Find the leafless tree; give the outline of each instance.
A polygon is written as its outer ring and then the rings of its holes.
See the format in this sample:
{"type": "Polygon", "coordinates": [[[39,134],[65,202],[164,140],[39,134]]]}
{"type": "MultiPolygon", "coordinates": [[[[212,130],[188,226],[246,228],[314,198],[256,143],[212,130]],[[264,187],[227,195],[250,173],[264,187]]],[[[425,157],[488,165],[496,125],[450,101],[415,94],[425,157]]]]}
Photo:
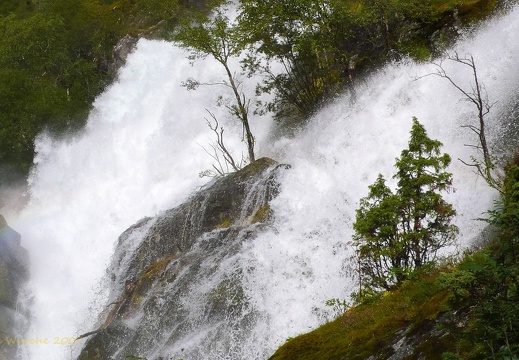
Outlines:
{"type": "Polygon", "coordinates": [[[222,126],[221,128],[215,115],[208,110],[206,110],[209,114],[212,120],[205,118],[207,125],[216,135],[216,143],[209,144],[212,150],[211,151],[200,145],[208,155],[214,159],[216,163],[212,165],[213,169],[203,171],[198,175],[201,177],[207,176],[211,177],[222,176],[229,173],[231,168],[234,171],[238,171],[243,167],[244,163],[243,156],[241,162],[236,162],[233,157],[224,144],[224,130],[222,126]]]}
{"type": "Polygon", "coordinates": [[[476,134],[479,140],[479,145],[470,144],[466,145],[477,149],[482,152],[483,160],[478,159],[473,155],[470,162],[460,159],[459,160],[466,165],[476,168],[477,173],[482,176],[489,186],[501,192],[502,184],[502,180],[496,173],[496,161],[489,148],[486,136],[486,117],[495,103],[491,103],[488,98],[488,95],[483,85],[479,80],[475,61],[472,55],[466,55],[462,58],[456,52],[452,55],[447,56],[447,60],[460,64],[469,68],[472,74],[473,81],[469,90],[463,87],[453,80],[453,78],[448,74],[443,66],[443,61],[434,64],[437,68],[437,72],[431,73],[447,80],[463,95],[462,100],[474,104],[477,110],[477,117],[478,121],[477,125],[468,124],[461,126],[470,130],[476,134]]]}

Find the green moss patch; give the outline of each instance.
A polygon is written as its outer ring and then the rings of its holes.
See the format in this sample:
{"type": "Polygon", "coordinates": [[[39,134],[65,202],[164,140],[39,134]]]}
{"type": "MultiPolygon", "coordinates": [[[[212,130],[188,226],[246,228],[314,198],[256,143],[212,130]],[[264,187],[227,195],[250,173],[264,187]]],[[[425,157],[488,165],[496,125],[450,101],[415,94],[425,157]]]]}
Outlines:
{"type": "Polygon", "coordinates": [[[271,213],[271,210],[269,204],[262,206],[261,205],[253,216],[251,222],[254,223],[265,222],[269,217],[271,213]]]}
{"type": "Polygon", "coordinates": [[[167,266],[174,257],[175,256],[168,256],[145,268],[142,273],[138,278],[135,290],[132,295],[131,300],[132,306],[136,307],[140,306],[142,298],[146,293],[153,283],[156,280],[164,275],[167,266]]]}
{"type": "Polygon", "coordinates": [[[492,12],[495,8],[497,4],[497,0],[464,0],[460,1],[457,7],[459,15],[463,22],[467,22],[465,23],[476,21],[483,19],[492,12]]]}
{"type": "Polygon", "coordinates": [[[398,333],[402,336],[413,336],[431,328],[432,324],[445,309],[448,298],[448,291],[442,290],[436,281],[438,273],[426,275],[419,280],[407,282],[397,290],[384,293],[377,299],[368,304],[360,305],[351,309],[334,321],[326,324],[315,330],[287,341],[270,359],[274,360],[287,359],[311,360],[354,359],[364,359],[376,354],[381,358],[387,358],[395,351],[392,346],[398,333]]]}
{"type": "Polygon", "coordinates": [[[245,296],[240,281],[237,279],[232,278],[228,278],[223,280],[220,284],[210,292],[209,298],[213,305],[214,310],[220,313],[226,313],[234,309],[239,309],[243,305],[245,300],[245,296]]]}
{"type": "Polygon", "coordinates": [[[216,226],[217,229],[227,228],[233,225],[233,221],[231,219],[227,218],[221,222],[221,223],[216,226]]]}

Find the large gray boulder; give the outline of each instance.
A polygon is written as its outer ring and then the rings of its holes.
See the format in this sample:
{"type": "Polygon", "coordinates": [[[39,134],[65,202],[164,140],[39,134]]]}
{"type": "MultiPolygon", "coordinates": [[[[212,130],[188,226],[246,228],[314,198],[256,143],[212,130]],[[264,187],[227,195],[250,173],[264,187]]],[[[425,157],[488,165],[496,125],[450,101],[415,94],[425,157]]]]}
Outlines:
{"type": "Polygon", "coordinates": [[[257,315],[242,285],[245,270],[240,262],[240,252],[243,246],[254,240],[264,227],[268,227],[270,214],[269,201],[277,195],[278,188],[277,175],[288,167],[263,157],[240,171],[214,181],[196,193],[183,204],[156,217],[143,219],[123,233],[120,237],[108,274],[112,292],[105,313],[101,315],[99,324],[79,356],[80,360],[94,360],[138,358],[154,359],[185,358],[206,358],[208,351],[219,352],[242,351],[241,346],[246,346],[242,340],[257,320],[257,315]],[[196,334],[196,345],[191,339],[196,334]]]}

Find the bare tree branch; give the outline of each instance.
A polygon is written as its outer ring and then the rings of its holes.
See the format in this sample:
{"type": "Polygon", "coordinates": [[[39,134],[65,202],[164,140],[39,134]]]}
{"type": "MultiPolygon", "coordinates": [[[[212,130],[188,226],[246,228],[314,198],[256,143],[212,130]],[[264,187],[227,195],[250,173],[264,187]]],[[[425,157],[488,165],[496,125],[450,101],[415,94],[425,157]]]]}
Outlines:
{"type": "Polygon", "coordinates": [[[485,117],[496,103],[490,103],[485,87],[480,83],[475,62],[473,56],[468,54],[461,58],[457,52],[452,55],[448,55],[446,59],[470,68],[473,81],[470,86],[470,90],[467,90],[453,80],[451,76],[448,74],[443,66],[443,60],[433,64],[436,66],[436,72],[431,73],[419,78],[421,78],[432,75],[438,76],[447,80],[456,89],[463,95],[462,101],[468,101],[475,105],[477,112],[478,125],[467,124],[460,127],[467,128],[476,134],[479,141],[479,145],[466,145],[477,149],[481,151],[483,156],[483,160],[479,160],[471,156],[471,163],[459,159],[463,164],[476,168],[478,174],[484,178],[488,185],[502,193],[502,181],[499,176],[495,174],[496,164],[495,158],[492,154],[488,146],[486,135],[486,126],[485,117]]]}
{"type": "Polygon", "coordinates": [[[208,127],[213,131],[216,136],[216,143],[210,144],[210,145],[214,152],[209,152],[206,148],[200,145],[208,155],[215,160],[218,165],[212,164],[214,171],[210,170],[203,171],[199,174],[201,177],[206,176],[221,176],[229,173],[229,165],[233,171],[239,171],[244,165],[243,157],[239,164],[234,159],[232,155],[226,147],[224,143],[224,129],[220,126],[215,114],[206,109],[212,120],[205,118],[208,127]],[[220,159],[220,154],[224,158],[220,159]]]}

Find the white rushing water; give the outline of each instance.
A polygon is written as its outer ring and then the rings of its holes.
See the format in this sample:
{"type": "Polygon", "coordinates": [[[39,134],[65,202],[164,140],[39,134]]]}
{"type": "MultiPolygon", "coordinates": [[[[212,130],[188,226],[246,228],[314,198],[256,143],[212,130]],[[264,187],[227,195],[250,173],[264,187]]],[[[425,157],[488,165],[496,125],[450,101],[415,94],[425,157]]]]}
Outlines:
{"type": "MultiPolygon", "coordinates": [[[[65,140],[54,140],[44,135],[38,139],[36,163],[30,182],[31,201],[13,227],[21,231],[24,246],[30,251],[32,264],[30,286],[33,296],[30,338],[49,339],[52,343],[65,337],[74,337],[91,330],[93,323],[88,317],[90,304],[98,292],[97,285],[107,266],[117,238],[125,229],[144,216],[151,216],[159,211],[177,205],[192,191],[207,181],[198,177],[201,171],[211,168],[212,160],[200,146],[210,150],[209,144],[215,140],[205,122],[206,108],[216,114],[226,130],[226,142],[238,158],[241,147],[239,136],[233,137],[237,124],[224,122],[225,110],[215,107],[216,94],[223,91],[214,87],[202,87],[196,91],[188,91],[180,84],[190,77],[207,82],[217,82],[222,71],[209,60],[191,67],[186,54],[168,43],[142,40],[120,73],[119,80],[97,99],[85,131],[81,134],[65,140]]],[[[30,359],[52,359],[67,358],[78,346],[29,346],[30,359]]]]}
{"type": "MultiPolygon", "coordinates": [[[[198,172],[211,167],[211,159],[198,144],[206,145],[213,140],[204,120],[206,107],[215,112],[222,121],[226,116],[223,109],[214,107],[215,96],[223,89],[209,86],[190,93],[179,84],[189,77],[210,81],[223,75],[219,66],[207,60],[191,68],[183,53],[167,43],[141,40],[120,74],[118,81],[97,99],[86,129],[80,134],[64,140],[54,140],[42,134],[37,142],[38,153],[30,185],[31,201],[12,226],[22,234],[22,243],[30,252],[32,264],[30,286],[32,294],[30,338],[48,338],[52,344],[26,346],[28,359],[69,359],[77,352],[77,345],[53,345],[55,338],[73,337],[92,329],[95,313],[89,309],[99,291],[98,286],[119,234],[139,219],[177,205],[207,180],[198,178],[198,172]]],[[[432,76],[416,78],[435,71],[434,65],[409,63],[388,66],[359,85],[355,104],[344,95],[317,114],[305,129],[291,139],[268,136],[269,118],[254,119],[252,125],[258,139],[258,156],[268,156],[293,166],[281,180],[281,193],[271,204],[275,217],[275,231],[264,233],[243,249],[243,266],[255,270],[248,273],[245,290],[264,319],[253,332],[248,359],[259,359],[270,353],[286,339],[320,324],[329,311],[324,304],[327,299],[348,297],[354,286],[349,265],[351,226],[359,200],[379,173],[390,179],[394,171],[393,163],[407,143],[413,115],[417,117],[431,136],[445,143],[443,150],[452,156],[455,192],[446,195],[459,212],[455,222],[460,228],[460,246],[468,246],[484,225],[474,220],[492,206],[493,191],[457,158],[468,160],[474,149],[463,145],[477,142],[463,125],[475,121],[475,109],[444,79],[432,76]]],[[[503,18],[489,23],[472,38],[462,41],[456,48],[457,53],[473,55],[490,100],[498,101],[488,118],[490,140],[497,145],[507,125],[504,116],[514,104],[519,88],[519,43],[514,38],[519,31],[519,11],[514,11],[503,18]]],[[[445,69],[461,85],[470,88],[470,71],[450,62],[444,62],[445,69]]],[[[229,147],[236,151],[243,148],[239,138],[230,135],[241,133],[235,123],[224,121],[229,147]]]]}

